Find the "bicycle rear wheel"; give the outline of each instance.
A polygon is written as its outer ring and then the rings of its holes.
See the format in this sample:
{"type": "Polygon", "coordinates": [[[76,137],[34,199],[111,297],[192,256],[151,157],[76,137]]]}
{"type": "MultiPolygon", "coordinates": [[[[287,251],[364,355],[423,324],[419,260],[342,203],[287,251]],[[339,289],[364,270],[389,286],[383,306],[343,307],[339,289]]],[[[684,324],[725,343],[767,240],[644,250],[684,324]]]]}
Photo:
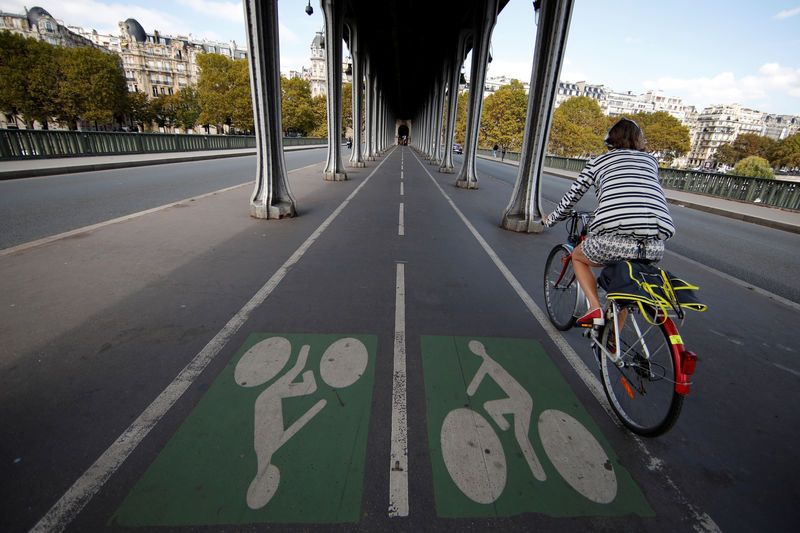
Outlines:
{"type": "MultiPolygon", "coordinates": [[[[601,371],[604,388],[613,409],[624,425],[637,434],[649,437],[661,436],[674,425],[681,411],[684,397],[675,391],[676,371],[668,335],[664,326],[651,324],[645,320],[641,313],[631,308],[626,320],[620,329],[620,338],[617,342],[622,355],[620,361],[615,363],[609,357],[601,356],[601,371]]],[[[601,334],[601,340],[604,346],[608,346],[609,337],[614,338],[614,320],[608,320],[601,334]]]]}
{"type": "Polygon", "coordinates": [[[556,328],[562,331],[568,330],[574,325],[576,312],[578,308],[578,284],[574,274],[572,262],[570,257],[571,251],[567,246],[562,244],[557,246],[552,249],[546,261],[544,279],[544,293],[547,312],[551,321],[556,328]]]}

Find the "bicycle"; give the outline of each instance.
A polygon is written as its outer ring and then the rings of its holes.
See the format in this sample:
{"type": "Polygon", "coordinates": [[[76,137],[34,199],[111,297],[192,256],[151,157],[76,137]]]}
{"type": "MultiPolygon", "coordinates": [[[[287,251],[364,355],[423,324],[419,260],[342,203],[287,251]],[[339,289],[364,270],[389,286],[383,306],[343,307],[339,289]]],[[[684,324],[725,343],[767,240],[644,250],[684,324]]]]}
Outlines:
{"type": "MultiPolygon", "coordinates": [[[[690,375],[694,372],[697,356],[686,348],[672,318],[684,319],[682,305],[654,305],[621,298],[607,299],[603,307],[605,325],[588,327],[584,333],[590,340],[593,352],[599,363],[604,390],[613,410],[622,423],[633,432],[643,436],[652,437],[662,435],[674,426],[681,412],[685,395],[689,393],[690,375]]],[[[574,275],[572,264],[572,250],[585,238],[592,213],[572,211],[567,221],[568,241],[554,247],[549,254],[545,265],[544,292],[547,312],[552,323],[559,330],[566,331],[572,327],[579,316],[583,301],[588,312],[588,303],[574,275]]]]}

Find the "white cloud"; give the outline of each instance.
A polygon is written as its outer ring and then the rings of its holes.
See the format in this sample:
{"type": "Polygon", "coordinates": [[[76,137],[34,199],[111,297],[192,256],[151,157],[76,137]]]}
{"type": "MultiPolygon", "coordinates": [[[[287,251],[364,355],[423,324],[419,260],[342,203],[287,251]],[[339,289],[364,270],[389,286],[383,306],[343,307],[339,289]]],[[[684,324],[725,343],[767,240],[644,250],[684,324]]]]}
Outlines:
{"type": "Polygon", "coordinates": [[[244,13],[241,1],[218,2],[205,0],[177,0],[177,3],[202,14],[209,16],[211,20],[222,18],[233,22],[240,23],[244,23],[244,13]]]}
{"type": "Polygon", "coordinates": [[[730,72],[722,72],[713,77],[685,78],[663,77],[653,80],[645,80],[642,85],[647,89],[660,89],[667,93],[682,97],[686,104],[702,107],[713,104],[739,103],[743,105],[756,106],[769,100],[770,95],[800,98],[800,70],[781,66],[777,63],[766,63],[759,69],[758,73],[737,78],[730,72]]]}
{"type": "Polygon", "coordinates": [[[772,18],[776,19],[785,19],[800,14],[800,7],[798,7],[793,9],[781,11],[772,18]]]}

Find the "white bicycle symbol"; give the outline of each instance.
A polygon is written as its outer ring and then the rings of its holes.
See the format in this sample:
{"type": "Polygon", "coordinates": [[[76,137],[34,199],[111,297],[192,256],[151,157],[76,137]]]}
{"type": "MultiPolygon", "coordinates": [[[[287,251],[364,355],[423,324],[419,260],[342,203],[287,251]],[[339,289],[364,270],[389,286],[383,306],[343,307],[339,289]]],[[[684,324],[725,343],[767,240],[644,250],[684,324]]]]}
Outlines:
{"type": "MultiPolygon", "coordinates": [[[[321,398],[305,413],[288,427],[284,428],[282,399],[313,394],[317,389],[317,383],[312,370],[303,371],[307,361],[310,345],[303,345],[295,365],[260,394],[256,400],[254,408],[255,425],[254,446],[257,458],[257,472],[247,491],[247,504],[252,510],[264,507],[274,495],[280,482],[279,468],[271,463],[272,455],[326,406],[327,401],[321,398]],[[302,371],[301,382],[294,381],[302,371]]],[[[281,372],[290,359],[292,351],[291,343],[283,337],[271,337],[260,342],[249,349],[238,362],[234,372],[234,378],[237,384],[243,387],[256,387],[269,381],[281,372]]],[[[332,388],[340,389],[353,385],[363,374],[368,364],[368,350],[362,342],[354,338],[342,338],[331,344],[322,355],[319,371],[322,380],[332,388]]]]}
{"type": "MultiPolygon", "coordinates": [[[[498,435],[487,420],[477,411],[467,408],[457,408],[449,412],[443,421],[440,438],[444,462],[451,477],[460,490],[470,499],[481,504],[493,503],[501,496],[507,481],[507,466],[505,453],[498,435]]],[[[538,432],[546,455],[557,471],[572,488],[591,501],[603,504],[613,501],[617,493],[617,479],[608,456],[593,435],[576,419],[560,410],[549,409],[543,411],[538,418],[538,432]]],[[[471,340],[468,345],[471,352],[482,358],[483,362],[467,388],[467,395],[473,396],[486,376],[491,377],[508,397],[484,402],[483,407],[502,432],[511,429],[506,414],[514,417],[514,435],[532,474],[539,481],[546,481],[546,473],[530,442],[529,435],[533,405],[531,395],[498,363],[487,354],[485,346],[477,340],[471,340]]]]}

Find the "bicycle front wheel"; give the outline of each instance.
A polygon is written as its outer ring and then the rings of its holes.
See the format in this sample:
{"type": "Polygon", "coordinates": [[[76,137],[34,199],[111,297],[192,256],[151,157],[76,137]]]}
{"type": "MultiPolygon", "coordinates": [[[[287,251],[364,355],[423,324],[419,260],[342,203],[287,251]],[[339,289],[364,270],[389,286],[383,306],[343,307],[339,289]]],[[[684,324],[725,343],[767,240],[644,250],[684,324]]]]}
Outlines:
{"type": "MultiPolygon", "coordinates": [[[[617,341],[622,358],[616,363],[608,357],[601,357],[601,371],[604,388],[613,409],[624,425],[637,434],[649,437],[661,436],[674,425],[682,409],[684,396],[675,391],[676,373],[669,337],[663,325],[649,323],[642,315],[631,308],[624,323],[620,328],[620,337],[617,341]]],[[[613,346],[615,340],[613,320],[608,320],[601,334],[601,340],[604,346],[613,346]]]]}
{"type": "Polygon", "coordinates": [[[562,331],[568,330],[574,325],[576,312],[578,307],[578,284],[574,274],[572,261],[570,257],[571,251],[567,246],[562,244],[557,246],[552,249],[546,261],[544,277],[544,293],[546,308],[550,320],[556,328],[562,331]]]}

